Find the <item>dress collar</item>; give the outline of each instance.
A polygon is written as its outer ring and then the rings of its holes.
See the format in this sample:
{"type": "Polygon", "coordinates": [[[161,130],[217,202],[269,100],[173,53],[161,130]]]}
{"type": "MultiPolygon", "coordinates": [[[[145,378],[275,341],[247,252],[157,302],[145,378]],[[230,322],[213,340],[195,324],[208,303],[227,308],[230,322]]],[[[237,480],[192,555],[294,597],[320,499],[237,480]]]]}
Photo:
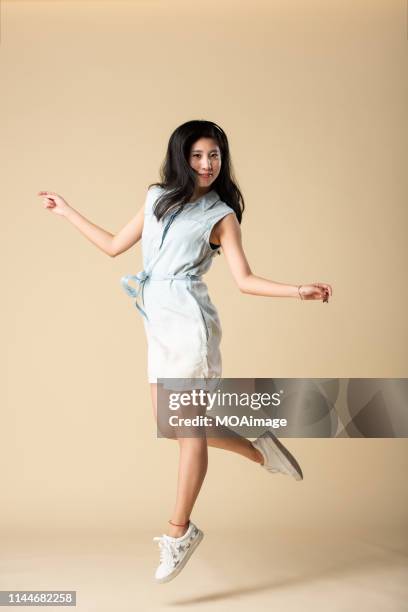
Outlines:
{"type": "Polygon", "coordinates": [[[193,202],[189,202],[184,206],[196,206],[194,205],[201,206],[205,211],[209,208],[216,202],[221,199],[217,193],[214,188],[203,195],[193,202]]]}
{"type": "MultiPolygon", "coordinates": [[[[218,201],[221,199],[219,195],[214,188],[206,193],[193,202],[189,202],[183,205],[183,209],[192,207],[196,206],[201,208],[202,210],[206,211],[218,201]]],[[[165,190],[162,188],[163,192],[165,190]]]]}

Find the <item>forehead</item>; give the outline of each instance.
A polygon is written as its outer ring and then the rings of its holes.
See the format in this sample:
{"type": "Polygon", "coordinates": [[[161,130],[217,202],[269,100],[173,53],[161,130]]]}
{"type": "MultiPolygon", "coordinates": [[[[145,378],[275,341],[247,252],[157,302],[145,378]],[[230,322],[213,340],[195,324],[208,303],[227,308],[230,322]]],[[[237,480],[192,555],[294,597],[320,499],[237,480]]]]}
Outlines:
{"type": "Polygon", "coordinates": [[[191,148],[191,152],[205,152],[220,151],[217,141],[211,138],[200,138],[192,144],[191,148]]]}

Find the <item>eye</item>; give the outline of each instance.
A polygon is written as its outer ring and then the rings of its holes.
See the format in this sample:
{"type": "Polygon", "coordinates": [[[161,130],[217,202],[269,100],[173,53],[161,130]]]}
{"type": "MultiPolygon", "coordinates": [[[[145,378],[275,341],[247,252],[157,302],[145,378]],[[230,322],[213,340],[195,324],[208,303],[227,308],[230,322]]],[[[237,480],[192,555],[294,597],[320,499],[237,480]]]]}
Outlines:
{"type": "MultiPolygon", "coordinates": [[[[210,155],[213,157],[217,157],[220,155],[216,152],[215,152],[210,155]]],[[[200,157],[200,154],[196,153],[191,155],[194,157],[200,157]]]]}

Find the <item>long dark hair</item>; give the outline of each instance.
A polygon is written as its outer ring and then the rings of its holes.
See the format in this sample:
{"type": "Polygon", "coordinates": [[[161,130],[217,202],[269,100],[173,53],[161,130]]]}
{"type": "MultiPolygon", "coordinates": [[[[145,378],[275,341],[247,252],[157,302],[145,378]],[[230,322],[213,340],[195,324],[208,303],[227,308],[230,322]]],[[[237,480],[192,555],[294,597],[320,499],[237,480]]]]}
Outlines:
{"type": "Polygon", "coordinates": [[[181,207],[189,202],[194,192],[196,181],[196,173],[189,163],[190,150],[195,141],[201,138],[213,138],[217,143],[221,152],[221,166],[219,175],[210,188],[215,190],[222,201],[234,210],[240,224],[245,206],[244,199],[233,174],[228,141],[226,134],[218,125],[210,121],[202,120],[191,120],[179,126],[170,136],[165,159],[160,170],[161,182],[153,183],[148,187],[159,186],[167,190],[158,198],[153,212],[159,221],[171,209],[181,207]]]}

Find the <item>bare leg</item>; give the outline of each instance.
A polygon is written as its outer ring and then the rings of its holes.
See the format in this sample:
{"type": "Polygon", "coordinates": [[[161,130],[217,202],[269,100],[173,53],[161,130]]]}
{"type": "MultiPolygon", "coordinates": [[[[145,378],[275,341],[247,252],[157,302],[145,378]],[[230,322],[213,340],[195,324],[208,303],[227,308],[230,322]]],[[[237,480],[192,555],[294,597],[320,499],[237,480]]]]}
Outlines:
{"type": "Polygon", "coordinates": [[[222,426],[218,426],[217,430],[221,431],[225,430],[225,437],[212,437],[207,434],[207,441],[208,445],[213,447],[231,451],[241,455],[257,463],[263,464],[263,457],[259,451],[253,446],[251,441],[241,436],[235,432],[222,426]]]}
{"type": "MultiPolygon", "coordinates": [[[[177,493],[175,507],[171,519],[174,523],[183,524],[189,520],[193,507],[205,477],[207,471],[208,461],[208,456],[207,443],[205,438],[179,438],[180,454],[177,493]]],[[[187,531],[188,525],[183,527],[179,527],[169,524],[168,529],[168,535],[175,537],[179,537],[187,531]]]]}
{"type": "MultiPolygon", "coordinates": [[[[251,441],[243,437],[229,429],[220,426],[216,429],[221,432],[225,430],[225,437],[211,437],[209,429],[207,436],[207,445],[213,447],[230,451],[241,455],[257,463],[263,464],[263,457],[259,451],[252,445],[251,441]]],[[[157,421],[157,385],[152,383],[151,384],[151,390],[153,410],[156,421],[157,421]]]]}
{"type": "MultiPolygon", "coordinates": [[[[207,441],[205,437],[180,437],[178,440],[180,453],[177,491],[175,507],[171,519],[174,523],[185,526],[178,526],[169,524],[167,528],[167,534],[173,537],[180,537],[187,531],[188,525],[183,525],[188,522],[195,502],[200,490],[206,474],[208,465],[208,456],[207,441]]],[[[153,408],[154,415],[157,422],[157,384],[151,384],[151,388],[153,408]]]]}
{"type": "MultiPolygon", "coordinates": [[[[187,531],[188,525],[183,525],[188,521],[206,474],[208,465],[208,445],[237,453],[257,463],[263,463],[263,457],[250,441],[225,427],[226,437],[185,437],[175,438],[169,437],[169,439],[178,439],[180,453],[177,492],[175,506],[171,518],[172,522],[179,524],[179,526],[168,524],[166,534],[173,537],[180,537],[187,531]]],[[[157,384],[150,383],[154,417],[157,423],[157,384]]]]}

